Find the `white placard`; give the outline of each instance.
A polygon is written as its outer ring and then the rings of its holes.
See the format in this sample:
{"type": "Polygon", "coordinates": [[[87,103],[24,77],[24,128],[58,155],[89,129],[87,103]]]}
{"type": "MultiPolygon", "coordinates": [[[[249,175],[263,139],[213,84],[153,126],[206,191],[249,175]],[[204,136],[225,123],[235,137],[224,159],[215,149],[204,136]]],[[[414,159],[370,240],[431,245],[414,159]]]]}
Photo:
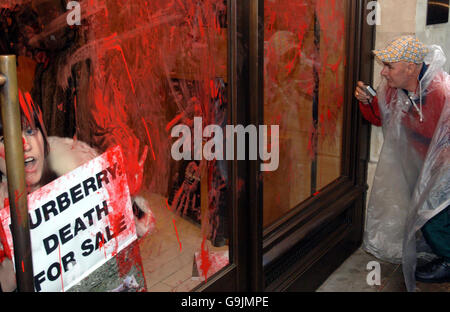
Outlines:
{"type": "MultiPolygon", "coordinates": [[[[137,239],[130,196],[121,148],[117,146],[96,158],[34,192],[28,195],[28,202],[35,291],[65,291],[78,283],[130,244],[137,239]]],[[[13,253],[10,225],[9,206],[0,211],[0,217],[9,246],[13,253]]]]}

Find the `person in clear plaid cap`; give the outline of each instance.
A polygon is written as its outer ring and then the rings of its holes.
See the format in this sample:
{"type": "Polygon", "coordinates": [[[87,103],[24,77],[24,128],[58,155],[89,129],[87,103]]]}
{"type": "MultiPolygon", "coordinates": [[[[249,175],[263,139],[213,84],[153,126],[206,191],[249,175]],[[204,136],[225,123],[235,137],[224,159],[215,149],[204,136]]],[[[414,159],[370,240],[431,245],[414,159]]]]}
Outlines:
{"type": "Polygon", "coordinates": [[[366,91],[366,85],[359,80],[355,89],[355,96],[358,100],[361,113],[371,123],[382,128],[384,141],[376,171],[367,210],[363,248],[381,260],[402,264],[406,287],[410,291],[415,291],[416,281],[435,283],[450,282],[450,81],[450,76],[443,69],[446,59],[443,50],[437,45],[426,46],[413,36],[403,36],[391,42],[386,48],[372,51],[383,67],[381,74],[382,78],[376,94],[366,91]]]}

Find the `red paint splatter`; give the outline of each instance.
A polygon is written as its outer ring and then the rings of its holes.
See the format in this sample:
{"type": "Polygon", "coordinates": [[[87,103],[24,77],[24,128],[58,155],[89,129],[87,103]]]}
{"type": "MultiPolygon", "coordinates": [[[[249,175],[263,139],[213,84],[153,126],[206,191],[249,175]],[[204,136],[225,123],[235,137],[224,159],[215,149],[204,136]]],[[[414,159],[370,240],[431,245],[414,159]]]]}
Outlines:
{"type": "Polygon", "coordinates": [[[172,209],[169,204],[168,201],[167,197],[166,199],[166,206],[169,211],[172,211],[172,209]]]}
{"type": "Polygon", "coordinates": [[[201,246],[201,251],[200,256],[201,262],[200,269],[202,273],[205,278],[205,282],[207,282],[207,278],[208,272],[211,266],[211,262],[209,254],[209,251],[205,245],[206,239],[206,237],[204,237],[201,246]]]}
{"type": "Polygon", "coordinates": [[[175,219],[172,219],[173,223],[177,238],[180,248],[180,253],[182,250],[182,246],[181,242],[179,238],[178,231],[176,226],[175,219]]]}
{"type": "Polygon", "coordinates": [[[181,113],[177,115],[166,125],[165,130],[166,128],[166,132],[169,132],[171,128],[175,125],[184,117],[184,113],[181,113]]]}
{"type": "MultiPolygon", "coordinates": [[[[57,80],[58,86],[73,94],[73,103],[54,103],[54,110],[62,111],[66,106],[75,108],[76,133],[72,138],[82,140],[102,151],[118,144],[124,149],[125,168],[132,195],[142,187],[153,193],[166,192],[172,163],[170,157],[156,157],[154,148],[158,148],[158,155],[169,155],[172,142],[164,131],[185,118],[192,118],[193,112],[198,116],[204,116],[204,123],[212,123],[211,112],[211,96],[217,96],[219,91],[211,82],[218,77],[227,77],[227,62],[226,53],[219,53],[226,45],[227,33],[217,16],[218,8],[227,9],[222,0],[205,0],[145,1],[137,0],[133,3],[121,0],[101,1],[90,0],[83,3],[83,26],[74,28],[83,32],[83,41],[75,44],[83,44],[78,50],[70,49],[58,70],[57,80]],[[203,81],[189,90],[181,90],[183,97],[170,108],[167,101],[171,95],[174,79],[203,81]],[[148,138],[153,159],[143,172],[138,159],[139,153],[138,142],[146,142],[148,138]],[[75,81],[89,81],[84,88],[80,82],[74,91],[68,82],[71,78],[75,81]],[[77,69],[87,64],[87,73],[77,69]],[[145,132],[140,121],[145,120],[145,132]],[[142,179],[135,179],[136,175],[141,173],[142,179]],[[82,76],[70,77],[74,72],[82,76]]],[[[58,19],[63,22],[60,27],[68,27],[62,14],[58,19]]],[[[47,58],[48,66],[54,65],[53,60],[47,58]]],[[[26,105],[26,96],[22,96],[22,104],[26,105]]]]}
{"type": "MultiPolygon", "coordinates": [[[[106,248],[105,245],[105,241],[104,236],[105,235],[101,234],[101,239],[99,243],[98,244],[100,251],[103,248],[105,259],[107,258],[106,248]]],[[[96,239],[97,241],[97,236],[96,239]]]]}
{"type": "Polygon", "coordinates": [[[23,191],[19,194],[19,193],[16,189],[15,191],[15,202],[17,203],[20,198],[25,194],[25,190],[23,191]]]}
{"type": "MultiPolygon", "coordinates": [[[[133,81],[132,80],[129,68],[124,55],[122,47],[120,45],[116,45],[115,47],[114,45],[114,49],[118,50],[121,54],[126,70],[128,77],[133,93],[134,94],[136,93],[133,81]]],[[[115,36],[116,36],[116,34],[112,35],[115,36]]]]}
{"type": "MultiPolygon", "coordinates": [[[[343,69],[346,63],[345,42],[346,20],[344,2],[319,0],[301,0],[297,1],[283,0],[272,1],[264,0],[264,8],[265,41],[267,45],[265,56],[265,103],[268,110],[267,119],[273,121],[275,114],[282,114],[280,128],[290,128],[289,122],[291,114],[304,114],[299,119],[299,125],[309,125],[310,129],[307,151],[310,157],[317,153],[318,146],[317,141],[319,133],[322,135],[321,142],[334,143],[338,139],[339,131],[336,130],[343,102],[343,69]],[[312,96],[316,86],[313,77],[313,68],[317,69],[319,76],[321,90],[334,89],[334,93],[320,92],[319,122],[304,117],[305,114],[298,104],[298,94],[312,96]],[[318,49],[314,46],[312,36],[304,36],[318,24],[320,28],[320,40],[318,49]],[[293,88],[292,81],[297,81],[293,88]],[[314,24],[317,17],[317,24],[314,24]]],[[[280,145],[285,154],[289,154],[285,147],[282,141],[280,145]]],[[[285,132],[281,136],[290,136],[285,132]]]]}
{"type": "MultiPolygon", "coordinates": [[[[110,229],[112,233],[114,240],[115,246],[113,251],[112,254],[113,257],[117,255],[118,247],[118,241],[117,237],[119,232],[120,232],[123,215],[119,212],[120,213],[110,213],[108,214],[108,218],[111,229],[110,229]]],[[[109,243],[111,242],[110,240],[109,243]]]]}
{"type": "Polygon", "coordinates": [[[144,125],[147,135],[150,145],[152,153],[153,159],[156,160],[155,152],[154,151],[152,142],[148,128],[146,123],[144,117],[142,117],[142,121],[144,125]]]}

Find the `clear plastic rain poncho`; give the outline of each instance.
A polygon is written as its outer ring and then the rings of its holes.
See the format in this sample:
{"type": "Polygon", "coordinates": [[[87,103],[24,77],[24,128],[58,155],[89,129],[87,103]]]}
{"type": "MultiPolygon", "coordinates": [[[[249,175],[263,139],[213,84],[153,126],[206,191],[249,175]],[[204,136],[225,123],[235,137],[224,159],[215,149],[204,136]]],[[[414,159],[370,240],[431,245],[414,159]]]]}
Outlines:
{"type": "Polygon", "coordinates": [[[421,227],[429,220],[450,205],[450,76],[441,69],[447,60],[440,46],[433,45],[428,47],[430,51],[424,60],[428,67],[419,84],[419,98],[413,102],[404,90],[388,88],[384,78],[378,90],[378,100],[381,116],[384,141],[376,171],[367,211],[363,248],[382,260],[395,263],[402,263],[407,291],[415,291],[415,279],[414,275],[417,262],[417,255],[423,251],[426,252],[426,245],[420,231],[421,227]],[[423,139],[413,129],[433,129],[434,123],[438,120],[430,141],[425,140],[425,149],[418,148],[417,140],[423,139]]]}

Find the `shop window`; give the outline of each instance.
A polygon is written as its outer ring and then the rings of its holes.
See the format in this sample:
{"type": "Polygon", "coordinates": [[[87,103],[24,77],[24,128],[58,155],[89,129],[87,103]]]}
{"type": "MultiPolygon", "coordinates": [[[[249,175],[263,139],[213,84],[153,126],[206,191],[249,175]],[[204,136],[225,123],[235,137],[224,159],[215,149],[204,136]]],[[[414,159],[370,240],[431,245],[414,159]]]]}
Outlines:
{"type": "Polygon", "coordinates": [[[344,1],[331,2],[306,0],[300,1],[275,0],[277,1],[265,1],[264,65],[264,123],[281,125],[279,138],[280,156],[278,171],[264,173],[264,226],[268,226],[307,199],[318,194],[321,190],[340,176],[341,171],[344,88],[345,83],[346,37],[345,25],[346,17],[346,5],[344,1]]]}
{"type": "MultiPolygon", "coordinates": [[[[148,153],[144,163],[142,185],[138,194],[146,201],[155,218],[155,230],[140,237],[136,248],[148,291],[189,291],[206,282],[216,273],[229,264],[229,239],[226,194],[228,181],[226,161],[188,160],[173,160],[171,148],[176,139],[170,135],[175,125],[185,125],[191,128],[194,117],[202,117],[204,127],[211,124],[223,126],[227,123],[227,2],[222,0],[189,1],[124,1],[116,0],[81,1],[81,23],[70,25],[66,22],[67,9],[61,5],[65,1],[47,0],[35,3],[30,1],[11,1],[0,5],[1,43],[2,53],[17,54],[19,82],[22,92],[29,95],[42,109],[48,135],[66,137],[86,142],[101,153],[113,146],[121,145],[127,170],[133,171],[146,146],[148,153]]],[[[110,274],[110,283],[94,286],[90,283],[81,284],[83,291],[106,291],[116,289],[127,275],[124,271],[131,258],[119,264],[117,275],[110,274]]]]}

